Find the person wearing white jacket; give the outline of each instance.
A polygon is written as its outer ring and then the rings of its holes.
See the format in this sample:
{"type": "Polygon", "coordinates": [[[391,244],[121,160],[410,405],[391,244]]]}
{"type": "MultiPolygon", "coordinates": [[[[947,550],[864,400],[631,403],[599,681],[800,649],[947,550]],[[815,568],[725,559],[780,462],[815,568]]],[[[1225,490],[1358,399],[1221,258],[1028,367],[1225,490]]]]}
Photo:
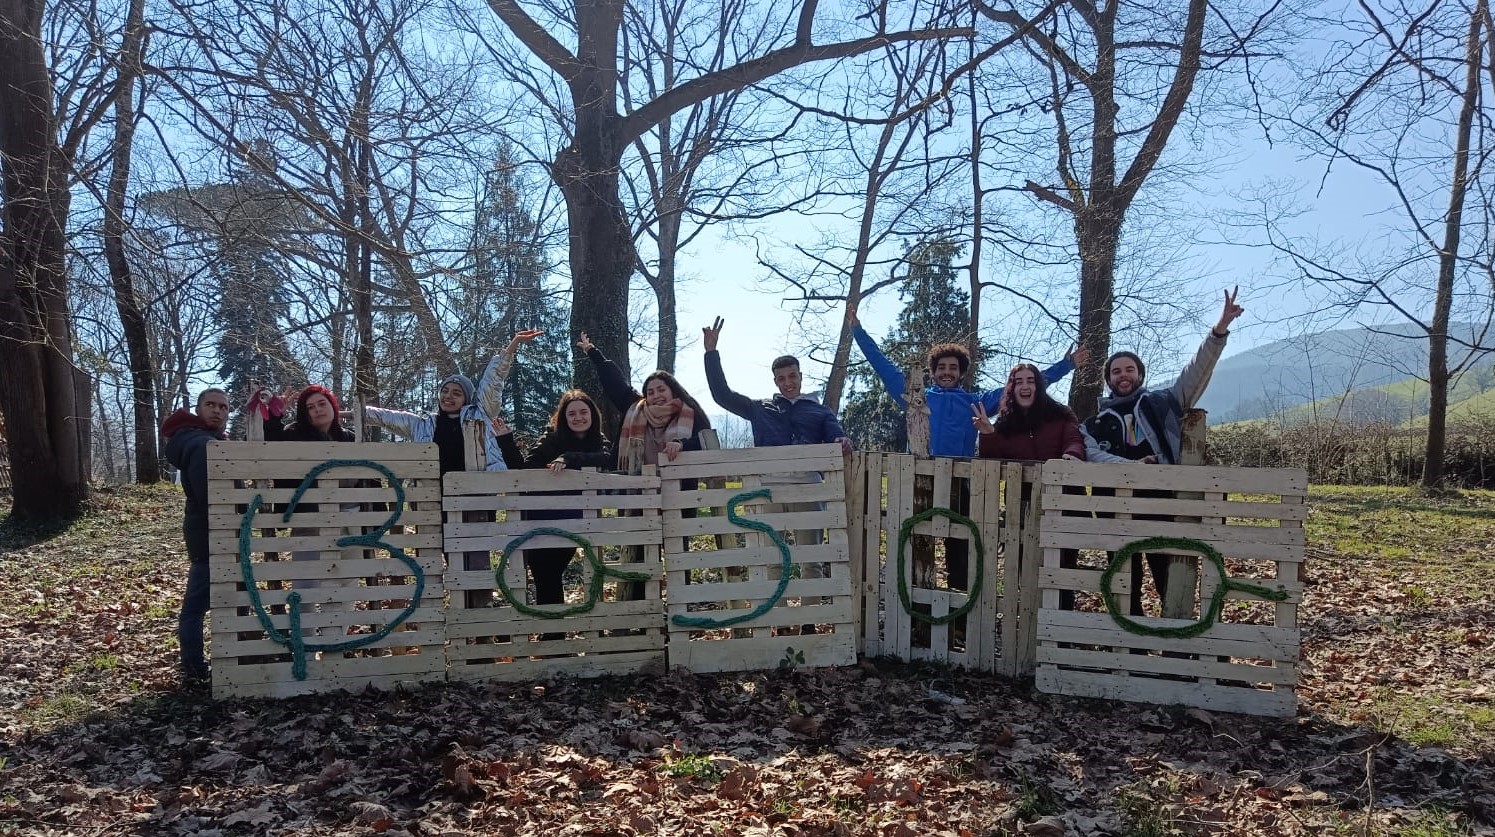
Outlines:
{"type": "MultiPolygon", "coordinates": [[[[465,470],[465,445],[462,427],[464,421],[482,421],[486,428],[490,418],[499,416],[503,387],[519,347],[543,333],[534,329],[516,333],[504,351],[490,359],[477,386],[463,374],[453,374],[442,380],[438,393],[438,410],[426,415],[372,406],[364,407],[365,422],[416,442],[435,442],[440,450],[440,469],[443,474],[455,470],[465,470]]],[[[483,435],[486,440],[485,468],[490,471],[507,470],[496,439],[485,430],[483,435]]]]}

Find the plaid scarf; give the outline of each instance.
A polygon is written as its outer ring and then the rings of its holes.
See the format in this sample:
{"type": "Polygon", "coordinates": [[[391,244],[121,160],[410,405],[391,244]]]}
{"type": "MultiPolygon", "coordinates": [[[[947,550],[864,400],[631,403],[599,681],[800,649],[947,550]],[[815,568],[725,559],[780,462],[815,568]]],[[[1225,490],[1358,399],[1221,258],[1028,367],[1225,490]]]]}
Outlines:
{"type": "Polygon", "coordinates": [[[665,405],[651,405],[643,400],[638,401],[627,411],[622,424],[618,448],[620,457],[624,457],[632,439],[642,439],[644,446],[646,463],[657,464],[659,448],[670,441],[684,442],[694,435],[694,411],[680,399],[673,399],[665,405]]]}

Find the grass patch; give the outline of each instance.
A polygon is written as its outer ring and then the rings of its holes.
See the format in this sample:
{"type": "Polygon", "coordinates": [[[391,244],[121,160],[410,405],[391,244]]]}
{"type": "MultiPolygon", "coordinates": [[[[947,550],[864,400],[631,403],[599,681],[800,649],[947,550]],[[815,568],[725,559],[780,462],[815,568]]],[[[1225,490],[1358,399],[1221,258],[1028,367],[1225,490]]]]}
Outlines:
{"type": "Polygon", "coordinates": [[[1484,740],[1495,737],[1495,707],[1452,702],[1440,695],[1425,693],[1410,694],[1383,688],[1377,695],[1373,705],[1374,712],[1381,719],[1383,728],[1415,745],[1445,747],[1473,740],[1484,740]]]}
{"type": "Polygon", "coordinates": [[[1431,606],[1435,602],[1429,590],[1455,590],[1482,597],[1485,592],[1478,581],[1495,576],[1495,557],[1481,547],[1495,540],[1495,491],[1469,490],[1438,498],[1427,497],[1408,487],[1315,486],[1310,489],[1311,508],[1306,527],[1309,546],[1362,561],[1366,573],[1396,577],[1412,574],[1409,591],[1413,606],[1431,606]],[[1459,555],[1459,561],[1449,561],[1451,555],[1459,555]]]}
{"type": "Polygon", "coordinates": [[[76,692],[64,691],[43,700],[33,707],[21,712],[27,723],[39,726],[59,726],[80,722],[95,710],[95,703],[90,697],[76,692]]]}
{"type": "Polygon", "coordinates": [[[688,754],[677,758],[667,759],[663,765],[664,771],[672,776],[708,782],[716,782],[722,778],[722,773],[709,757],[697,754],[688,754]]]}
{"type": "Polygon", "coordinates": [[[1430,808],[1415,811],[1407,821],[1396,827],[1394,833],[1402,837],[1468,837],[1473,834],[1472,828],[1465,816],[1439,808],[1430,808]]]}

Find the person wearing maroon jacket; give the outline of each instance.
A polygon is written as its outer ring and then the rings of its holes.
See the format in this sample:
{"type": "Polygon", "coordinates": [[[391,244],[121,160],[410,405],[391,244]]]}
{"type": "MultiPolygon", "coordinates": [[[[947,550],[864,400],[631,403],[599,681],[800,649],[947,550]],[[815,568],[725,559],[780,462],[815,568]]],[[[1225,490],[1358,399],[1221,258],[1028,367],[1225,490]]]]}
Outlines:
{"type": "Polygon", "coordinates": [[[1047,395],[1045,378],[1034,365],[1025,363],[1013,367],[1008,376],[995,422],[991,421],[979,402],[972,405],[972,421],[979,435],[978,446],[980,457],[1010,460],[1044,460],[1060,458],[1086,459],[1086,445],[1074,412],[1047,395]]]}
{"type": "Polygon", "coordinates": [[[210,388],[199,393],[195,413],[184,407],[173,412],[162,425],[161,434],[166,440],[165,457],[178,470],[185,499],[183,533],[189,560],[188,576],[178,623],[181,675],[185,683],[203,682],[210,675],[204,651],[203,628],[210,601],[209,570],[209,539],[206,448],[210,441],[226,439],[225,430],[230,409],[228,397],[222,389],[210,388]]]}

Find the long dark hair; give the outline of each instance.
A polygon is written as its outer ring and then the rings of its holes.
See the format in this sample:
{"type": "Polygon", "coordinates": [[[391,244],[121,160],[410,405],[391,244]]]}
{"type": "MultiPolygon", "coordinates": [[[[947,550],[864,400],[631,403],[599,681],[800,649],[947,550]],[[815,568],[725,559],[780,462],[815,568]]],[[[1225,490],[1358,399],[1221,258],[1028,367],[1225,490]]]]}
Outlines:
{"type": "Polygon", "coordinates": [[[698,402],[689,394],[672,373],[664,370],[656,370],[644,379],[642,386],[642,391],[647,391],[650,382],[657,379],[665,383],[672,393],[673,397],[683,402],[695,413],[697,426],[710,427],[709,418],[698,402]]]}
{"type": "Polygon", "coordinates": [[[567,449],[591,451],[601,450],[607,444],[607,439],[601,428],[601,414],[593,399],[584,390],[572,389],[563,393],[555,410],[546,428],[547,435],[552,434],[566,441],[567,449]],[[570,404],[577,401],[585,402],[590,411],[592,420],[590,428],[580,439],[566,426],[565,411],[570,404]]]}
{"type": "Polygon", "coordinates": [[[996,432],[1006,435],[1029,432],[1048,422],[1064,417],[1069,411],[1067,407],[1058,403],[1046,391],[1047,382],[1041,371],[1033,364],[1023,363],[1015,366],[1010,370],[1002,397],[999,403],[998,415],[994,423],[996,432]],[[1014,385],[1015,376],[1021,371],[1031,371],[1034,376],[1036,386],[1034,403],[1031,408],[1025,409],[1017,403],[1014,385]]]}

